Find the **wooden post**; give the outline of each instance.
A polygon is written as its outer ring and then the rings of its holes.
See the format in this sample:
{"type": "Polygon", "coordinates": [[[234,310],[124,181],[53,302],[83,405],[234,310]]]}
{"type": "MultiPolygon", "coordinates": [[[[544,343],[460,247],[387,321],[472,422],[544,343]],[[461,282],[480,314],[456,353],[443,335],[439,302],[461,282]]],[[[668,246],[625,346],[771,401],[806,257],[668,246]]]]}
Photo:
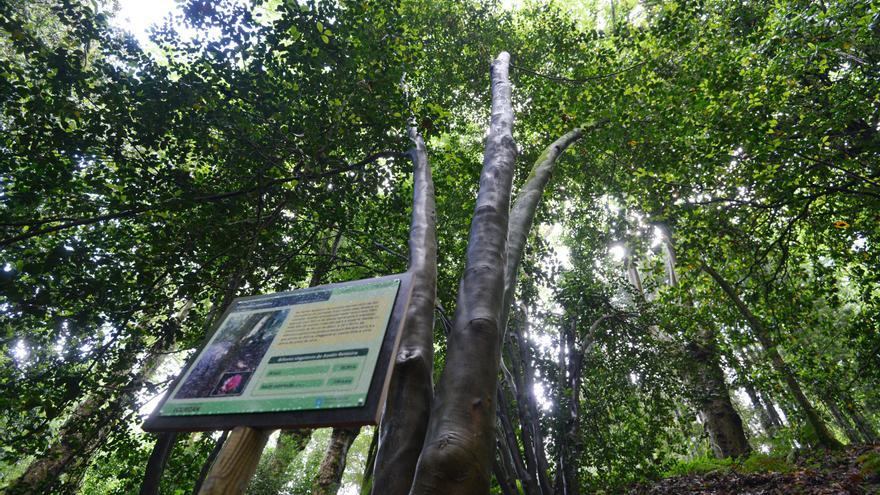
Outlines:
{"type": "Polygon", "coordinates": [[[211,468],[200,490],[198,495],[234,495],[243,494],[257,468],[264,447],[272,430],[264,430],[247,427],[236,427],[230,434],[225,443],[223,448],[211,468]]]}

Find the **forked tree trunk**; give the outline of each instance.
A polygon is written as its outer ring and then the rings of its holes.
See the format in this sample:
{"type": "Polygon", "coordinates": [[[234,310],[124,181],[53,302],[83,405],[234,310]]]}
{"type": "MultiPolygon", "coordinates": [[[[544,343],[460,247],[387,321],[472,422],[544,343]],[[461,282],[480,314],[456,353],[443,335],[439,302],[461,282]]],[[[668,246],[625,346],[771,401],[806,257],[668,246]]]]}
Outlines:
{"type": "Polygon", "coordinates": [[[412,296],[405,318],[401,339],[379,432],[379,442],[374,471],[373,492],[377,494],[406,495],[411,488],[416,466],[425,438],[433,395],[433,330],[437,272],[437,249],[434,188],[424,140],[411,126],[408,132],[415,148],[411,151],[414,165],[413,207],[409,243],[409,270],[412,276],[412,296]]]}
{"type": "Polygon", "coordinates": [[[318,471],[314,486],[311,495],[335,495],[340,487],[343,473],[345,469],[348,451],[360,432],[360,428],[334,428],[324,457],[318,471]]]}
{"type": "Polygon", "coordinates": [[[468,242],[465,270],[461,280],[453,326],[448,339],[446,367],[438,385],[425,439],[410,494],[484,494],[488,492],[495,446],[494,438],[497,376],[499,369],[503,303],[511,184],[517,150],[513,137],[513,113],[510,82],[508,78],[509,54],[503,51],[492,64],[492,117],[485,150],[479,190],[468,242]]]}
{"type": "Polygon", "coordinates": [[[769,357],[775,369],[782,377],[793,397],[815,433],[818,441],[823,447],[834,449],[841,448],[843,444],[836,440],[805,395],[794,375],[779,353],[762,321],[754,315],[739,296],[734,288],[715,269],[703,262],[702,269],[713,278],[723,291],[731,300],[749,326],[769,357]]]}

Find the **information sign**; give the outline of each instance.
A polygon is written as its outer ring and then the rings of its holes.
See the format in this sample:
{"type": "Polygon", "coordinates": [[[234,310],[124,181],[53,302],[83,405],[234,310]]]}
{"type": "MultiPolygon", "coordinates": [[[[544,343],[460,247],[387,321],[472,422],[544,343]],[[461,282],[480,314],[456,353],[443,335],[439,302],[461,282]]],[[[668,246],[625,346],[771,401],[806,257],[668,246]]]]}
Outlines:
{"type": "Polygon", "coordinates": [[[275,294],[236,299],[226,311],[213,333],[172,387],[170,392],[143,427],[148,431],[201,430],[237,426],[278,427],[366,424],[377,423],[391,370],[390,361],[396,351],[403,312],[409,297],[409,276],[403,274],[275,294]]]}

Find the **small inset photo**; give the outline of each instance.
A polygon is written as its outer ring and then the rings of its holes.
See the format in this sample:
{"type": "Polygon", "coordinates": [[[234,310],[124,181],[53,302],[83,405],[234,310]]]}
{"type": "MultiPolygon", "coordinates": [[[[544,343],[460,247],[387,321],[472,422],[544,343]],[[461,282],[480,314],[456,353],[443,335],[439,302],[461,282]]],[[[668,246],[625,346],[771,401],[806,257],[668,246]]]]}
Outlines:
{"type": "Polygon", "coordinates": [[[252,374],[252,371],[241,371],[239,372],[231,372],[223,374],[220,380],[211,395],[214,396],[231,396],[240,395],[243,391],[252,374]]]}

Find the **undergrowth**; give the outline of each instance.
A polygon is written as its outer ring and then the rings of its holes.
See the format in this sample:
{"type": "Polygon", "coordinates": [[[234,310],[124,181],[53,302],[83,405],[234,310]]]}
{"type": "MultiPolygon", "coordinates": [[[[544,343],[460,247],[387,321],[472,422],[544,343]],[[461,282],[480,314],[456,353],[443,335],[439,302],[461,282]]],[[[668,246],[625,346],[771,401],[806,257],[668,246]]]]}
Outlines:
{"type": "Polygon", "coordinates": [[[768,472],[790,473],[796,468],[784,455],[760,453],[756,452],[745,458],[735,459],[717,459],[713,457],[698,457],[693,459],[680,461],[663,473],[663,477],[669,477],[685,475],[704,474],[712,472],[728,472],[733,471],[744,474],[768,472]]]}

